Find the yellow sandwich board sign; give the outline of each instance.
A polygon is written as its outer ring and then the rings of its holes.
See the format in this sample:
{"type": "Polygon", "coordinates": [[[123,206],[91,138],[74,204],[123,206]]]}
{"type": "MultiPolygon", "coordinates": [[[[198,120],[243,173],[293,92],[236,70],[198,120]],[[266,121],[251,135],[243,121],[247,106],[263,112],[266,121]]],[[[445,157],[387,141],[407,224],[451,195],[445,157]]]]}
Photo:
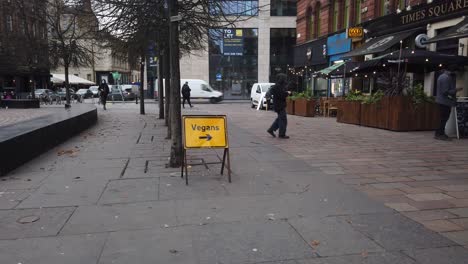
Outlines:
{"type": "Polygon", "coordinates": [[[184,132],[184,149],[201,148],[228,148],[227,124],[226,120],[226,116],[183,116],[184,132]]]}
{"type": "Polygon", "coordinates": [[[203,163],[199,164],[195,164],[191,163],[190,166],[199,165],[203,165],[207,167],[208,164],[222,164],[220,172],[223,176],[224,168],[227,167],[228,173],[228,181],[231,182],[231,174],[230,159],[227,129],[227,121],[225,115],[182,115],[183,125],[183,137],[184,141],[183,158],[181,169],[181,177],[183,178],[185,173],[186,184],[188,185],[188,172],[189,162],[187,159],[187,151],[190,149],[215,148],[223,148],[224,150],[223,156],[220,162],[214,162],[206,163],[202,158],[203,163]]]}

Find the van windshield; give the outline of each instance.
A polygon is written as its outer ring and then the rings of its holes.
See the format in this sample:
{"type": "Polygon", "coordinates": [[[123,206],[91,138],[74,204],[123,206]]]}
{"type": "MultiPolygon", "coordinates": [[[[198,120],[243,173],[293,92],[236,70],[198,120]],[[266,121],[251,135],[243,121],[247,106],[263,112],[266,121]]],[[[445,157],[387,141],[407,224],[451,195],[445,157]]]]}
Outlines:
{"type": "Polygon", "coordinates": [[[205,84],[201,84],[201,89],[204,91],[211,92],[214,90],[212,88],[205,84]]]}

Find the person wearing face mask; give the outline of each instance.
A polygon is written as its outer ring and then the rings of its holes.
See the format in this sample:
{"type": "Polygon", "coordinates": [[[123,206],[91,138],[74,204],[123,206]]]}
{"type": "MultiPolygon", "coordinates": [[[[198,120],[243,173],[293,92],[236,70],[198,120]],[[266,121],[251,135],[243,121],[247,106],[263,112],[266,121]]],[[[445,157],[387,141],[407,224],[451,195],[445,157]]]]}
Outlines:
{"type": "Polygon", "coordinates": [[[435,139],[442,140],[451,140],[445,133],[445,127],[450,115],[452,107],[456,106],[456,92],[462,88],[456,89],[456,73],[458,66],[456,65],[449,65],[447,69],[442,72],[437,79],[437,87],[436,102],[439,106],[440,114],[440,119],[439,128],[435,132],[435,139]]]}

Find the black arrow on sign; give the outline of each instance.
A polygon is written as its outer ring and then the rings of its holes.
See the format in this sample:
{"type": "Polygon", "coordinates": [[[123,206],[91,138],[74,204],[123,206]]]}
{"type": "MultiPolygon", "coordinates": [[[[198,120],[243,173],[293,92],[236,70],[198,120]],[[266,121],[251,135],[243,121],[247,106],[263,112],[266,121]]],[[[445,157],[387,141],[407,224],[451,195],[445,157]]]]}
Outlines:
{"type": "Polygon", "coordinates": [[[205,140],[210,141],[212,139],[211,135],[207,134],[205,135],[207,136],[200,136],[199,139],[207,139],[205,140]]]}

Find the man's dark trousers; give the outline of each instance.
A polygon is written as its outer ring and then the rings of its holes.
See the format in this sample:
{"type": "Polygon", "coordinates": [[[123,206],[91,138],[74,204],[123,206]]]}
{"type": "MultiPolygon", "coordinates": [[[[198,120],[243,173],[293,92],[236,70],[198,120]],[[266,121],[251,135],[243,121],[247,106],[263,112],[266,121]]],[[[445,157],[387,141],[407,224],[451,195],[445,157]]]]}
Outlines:
{"type": "Polygon", "coordinates": [[[439,103],[440,115],[440,122],[439,127],[436,131],[435,134],[436,136],[440,136],[445,135],[445,127],[448,120],[450,116],[451,108],[452,107],[440,104],[439,103]]]}
{"type": "Polygon", "coordinates": [[[286,135],[287,120],[287,116],[286,111],[287,110],[283,109],[277,112],[277,117],[271,126],[269,130],[269,131],[273,131],[273,132],[279,129],[279,136],[281,137],[286,135]]]}
{"type": "Polygon", "coordinates": [[[185,102],[187,101],[190,107],[192,107],[190,100],[190,96],[183,96],[183,107],[185,107],[185,102]]]}

